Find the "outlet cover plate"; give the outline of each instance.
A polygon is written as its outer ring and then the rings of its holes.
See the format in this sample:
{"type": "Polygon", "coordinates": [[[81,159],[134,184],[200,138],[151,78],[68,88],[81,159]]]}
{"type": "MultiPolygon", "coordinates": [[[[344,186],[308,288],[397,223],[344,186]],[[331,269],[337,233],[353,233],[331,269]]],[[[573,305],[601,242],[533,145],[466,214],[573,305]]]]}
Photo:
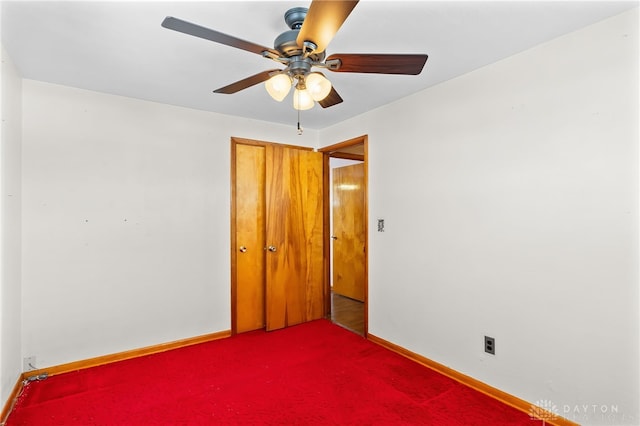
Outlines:
{"type": "Polygon", "coordinates": [[[491,337],[487,336],[484,336],[484,344],[485,352],[490,354],[495,355],[495,339],[491,337]]]}

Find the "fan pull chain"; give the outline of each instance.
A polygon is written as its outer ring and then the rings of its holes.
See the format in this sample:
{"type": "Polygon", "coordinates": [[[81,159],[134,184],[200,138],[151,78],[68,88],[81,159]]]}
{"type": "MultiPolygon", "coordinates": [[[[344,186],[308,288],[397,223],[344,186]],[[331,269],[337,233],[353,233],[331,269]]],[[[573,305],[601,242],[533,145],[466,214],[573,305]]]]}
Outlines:
{"type": "MultiPolygon", "coordinates": [[[[297,124],[297,133],[300,137],[303,133],[303,129],[300,125],[300,109],[297,109],[297,115],[298,119],[297,124]]],[[[298,92],[298,105],[300,105],[300,95],[298,92]]]]}

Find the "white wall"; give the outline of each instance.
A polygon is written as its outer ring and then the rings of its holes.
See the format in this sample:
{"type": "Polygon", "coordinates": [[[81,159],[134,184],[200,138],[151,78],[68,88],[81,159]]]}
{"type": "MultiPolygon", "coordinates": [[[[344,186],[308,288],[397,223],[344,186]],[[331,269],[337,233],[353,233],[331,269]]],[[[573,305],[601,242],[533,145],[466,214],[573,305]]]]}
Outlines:
{"type": "Polygon", "coordinates": [[[369,332],[528,401],[555,404],[560,415],[585,424],[640,424],[638,380],[639,375],[638,128],[638,10],[635,9],[355,118],[320,132],[323,146],[365,134],[369,134],[369,212],[370,228],[369,332]],[[496,338],[496,356],[483,353],[483,335],[496,338]],[[386,232],[376,233],[375,219],[385,218],[386,232]]]}
{"type": "Polygon", "coordinates": [[[17,381],[22,369],[22,365],[20,348],[21,344],[21,159],[21,139],[22,129],[21,106],[21,79],[11,60],[6,54],[4,48],[0,46],[1,69],[0,110],[1,123],[0,128],[0,281],[0,408],[4,404],[17,381]]]}
{"type": "Polygon", "coordinates": [[[23,80],[23,302],[23,356],[35,356],[39,368],[230,329],[230,136],[235,136],[315,147],[318,133],[308,130],[299,137],[294,126],[283,126],[98,93],[28,80],[23,80]]]}

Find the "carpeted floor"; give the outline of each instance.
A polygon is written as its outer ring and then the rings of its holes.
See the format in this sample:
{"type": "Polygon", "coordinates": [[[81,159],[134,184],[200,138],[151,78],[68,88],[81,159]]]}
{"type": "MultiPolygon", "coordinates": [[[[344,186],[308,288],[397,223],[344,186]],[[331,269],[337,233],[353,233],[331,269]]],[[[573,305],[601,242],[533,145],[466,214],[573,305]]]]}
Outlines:
{"type": "Polygon", "coordinates": [[[258,331],[189,347],[56,376],[27,385],[7,421],[6,426],[29,425],[214,425],[218,424],[279,425],[535,425],[529,416],[426,368],[325,320],[319,320],[273,332],[258,331]]]}

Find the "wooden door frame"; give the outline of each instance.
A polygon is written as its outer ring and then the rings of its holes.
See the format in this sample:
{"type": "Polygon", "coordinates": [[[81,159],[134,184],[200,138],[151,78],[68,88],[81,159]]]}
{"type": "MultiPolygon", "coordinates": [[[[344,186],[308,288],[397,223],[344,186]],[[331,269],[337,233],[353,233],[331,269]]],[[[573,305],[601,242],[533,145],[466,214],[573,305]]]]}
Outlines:
{"type": "Polygon", "coordinates": [[[237,194],[236,189],[237,182],[236,177],[236,146],[239,144],[246,145],[261,146],[263,147],[276,145],[282,147],[313,151],[313,148],[256,140],[234,137],[230,137],[230,156],[230,175],[231,195],[230,206],[230,258],[231,266],[230,271],[231,275],[230,279],[231,287],[230,291],[231,305],[231,335],[237,334],[237,258],[238,248],[236,236],[237,229],[236,218],[237,213],[236,198],[237,194]]]}
{"type": "Polygon", "coordinates": [[[331,185],[330,180],[330,158],[338,158],[356,160],[361,160],[364,164],[364,173],[365,191],[364,198],[365,232],[364,297],[364,338],[368,337],[368,263],[369,259],[368,204],[368,135],[361,136],[318,149],[318,152],[323,153],[323,210],[324,268],[324,275],[325,311],[328,316],[331,312],[331,275],[330,240],[331,234],[330,223],[331,207],[329,202],[330,198],[331,185]],[[364,155],[344,153],[339,150],[357,145],[362,144],[364,148],[364,155]]]}

